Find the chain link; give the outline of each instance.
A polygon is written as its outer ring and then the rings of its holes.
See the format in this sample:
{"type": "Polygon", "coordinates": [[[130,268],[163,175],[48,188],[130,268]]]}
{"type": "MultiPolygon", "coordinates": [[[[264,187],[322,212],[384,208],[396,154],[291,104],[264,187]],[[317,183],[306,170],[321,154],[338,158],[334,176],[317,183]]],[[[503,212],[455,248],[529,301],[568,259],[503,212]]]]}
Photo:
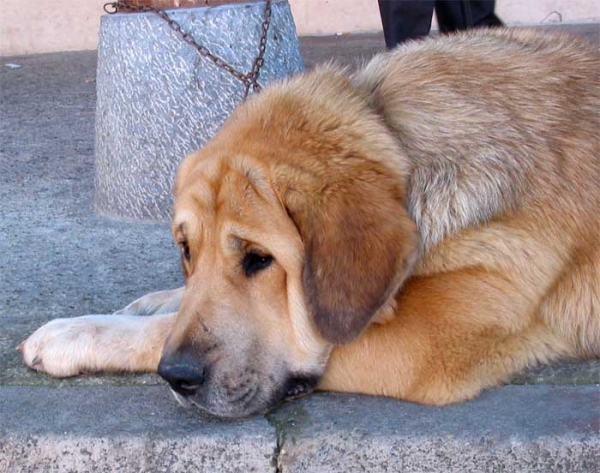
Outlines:
{"type": "Polygon", "coordinates": [[[220,57],[214,54],[206,47],[200,44],[188,33],[183,30],[180,24],[168,16],[165,10],[159,9],[154,7],[138,5],[134,5],[122,0],[117,1],[104,4],[104,11],[109,14],[114,14],[122,11],[131,12],[149,12],[155,14],[165,21],[171,30],[172,30],[185,42],[196,49],[199,54],[209,60],[218,67],[224,70],[239,80],[244,84],[245,88],[243,100],[246,100],[251,89],[255,92],[259,92],[262,88],[258,82],[261,69],[264,64],[264,57],[266,49],[271,18],[271,6],[272,0],[265,0],[265,6],[261,28],[261,34],[258,53],[253,62],[251,70],[247,73],[243,73],[239,71],[220,57]]]}
{"type": "MultiPolygon", "coordinates": [[[[271,0],[266,0],[263,20],[261,28],[261,35],[258,54],[254,61],[250,74],[254,92],[259,92],[261,88],[258,82],[260,71],[264,63],[264,58],[268,36],[268,31],[271,19],[271,0]]],[[[247,90],[246,95],[249,94],[247,90]]]]}

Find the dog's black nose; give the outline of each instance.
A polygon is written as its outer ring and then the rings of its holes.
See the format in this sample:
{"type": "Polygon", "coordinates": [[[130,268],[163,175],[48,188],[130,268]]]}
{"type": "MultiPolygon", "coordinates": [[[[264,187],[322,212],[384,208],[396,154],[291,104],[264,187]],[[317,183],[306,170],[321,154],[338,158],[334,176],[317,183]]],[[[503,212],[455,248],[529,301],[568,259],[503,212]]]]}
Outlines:
{"type": "Polygon", "coordinates": [[[173,390],[180,394],[187,396],[194,395],[203,383],[205,378],[205,373],[204,366],[200,363],[194,361],[186,357],[176,356],[172,356],[161,359],[158,368],[158,374],[167,381],[173,390]]]}

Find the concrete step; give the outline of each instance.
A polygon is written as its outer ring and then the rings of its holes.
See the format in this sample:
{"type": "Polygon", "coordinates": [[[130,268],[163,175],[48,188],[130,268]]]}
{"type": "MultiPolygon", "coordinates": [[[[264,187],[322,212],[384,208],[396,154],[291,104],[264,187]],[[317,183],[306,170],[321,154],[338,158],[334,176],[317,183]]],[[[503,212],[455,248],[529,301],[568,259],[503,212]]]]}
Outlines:
{"type": "Polygon", "coordinates": [[[178,406],[164,386],[112,387],[0,387],[0,472],[118,471],[213,472],[391,472],[596,472],[600,463],[600,385],[565,386],[531,385],[504,387],[487,392],[474,401],[441,408],[421,406],[391,399],[341,394],[318,394],[285,404],[265,417],[258,416],[240,421],[220,421],[178,406]]]}
{"type": "Polygon", "coordinates": [[[187,410],[178,406],[166,386],[138,387],[97,387],[48,388],[44,387],[0,387],[0,472],[142,472],[264,472],[273,471],[272,463],[277,442],[275,430],[264,417],[257,417],[244,421],[224,422],[209,418],[194,410],[187,410]]]}

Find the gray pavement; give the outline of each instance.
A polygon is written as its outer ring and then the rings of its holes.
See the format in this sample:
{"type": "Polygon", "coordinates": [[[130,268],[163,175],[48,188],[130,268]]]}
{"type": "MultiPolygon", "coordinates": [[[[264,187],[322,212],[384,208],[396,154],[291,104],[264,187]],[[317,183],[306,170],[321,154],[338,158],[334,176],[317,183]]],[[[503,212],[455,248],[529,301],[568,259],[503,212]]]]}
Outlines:
{"type": "Polygon", "coordinates": [[[475,401],[439,408],[427,407],[380,398],[326,394],[311,397],[285,406],[272,416],[280,425],[280,437],[285,441],[278,457],[284,471],[299,473],[413,471],[442,472],[585,472],[597,471],[600,464],[600,437],[598,433],[598,412],[600,401],[596,385],[577,388],[569,386],[511,386],[485,393],[475,401]]]}
{"type": "MultiPolygon", "coordinates": [[[[0,471],[186,471],[194,465],[203,471],[372,471],[593,471],[598,459],[600,419],[600,362],[562,362],[521,375],[512,382],[521,385],[497,389],[472,402],[445,409],[429,408],[387,399],[323,394],[285,405],[274,414],[235,423],[221,423],[176,406],[164,384],[155,376],[88,376],[58,381],[25,369],[13,348],[38,326],[51,318],[111,312],[145,293],[182,284],[177,254],[165,223],[137,223],[99,217],[92,212],[95,85],[95,51],[0,58],[0,471]],[[5,63],[19,63],[20,69],[9,69],[5,63]]],[[[380,34],[301,39],[307,64],[333,59],[353,67],[384,48],[380,34]]],[[[565,27],[599,44],[600,30],[598,23],[565,27]]]]}
{"type": "Polygon", "coordinates": [[[194,410],[184,409],[175,404],[167,390],[160,387],[100,387],[93,388],[4,387],[2,394],[0,436],[0,471],[73,471],[266,472],[422,472],[595,472],[600,461],[599,403],[597,386],[512,386],[489,391],[474,401],[441,408],[426,407],[390,399],[352,395],[318,394],[284,405],[267,416],[227,422],[211,419],[194,410]]]}
{"type": "Polygon", "coordinates": [[[178,406],[167,389],[156,387],[99,387],[92,388],[72,387],[68,389],[9,387],[3,389],[0,432],[0,471],[57,471],[90,472],[135,471],[153,472],[158,471],[255,472],[259,473],[270,471],[276,444],[276,431],[265,418],[259,417],[227,423],[206,417],[194,410],[186,410],[178,406]]]}

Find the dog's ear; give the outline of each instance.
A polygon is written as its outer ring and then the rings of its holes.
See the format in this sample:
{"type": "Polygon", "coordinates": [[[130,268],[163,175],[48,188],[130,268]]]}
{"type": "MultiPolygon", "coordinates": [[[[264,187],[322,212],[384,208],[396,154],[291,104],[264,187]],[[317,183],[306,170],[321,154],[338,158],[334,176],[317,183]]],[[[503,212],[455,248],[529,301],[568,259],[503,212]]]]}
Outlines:
{"type": "Polygon", "coordinates": [[[334,182],[323,183],[309,191],[288,193],[287,205],[288,211],[300,232],[305,246],[305,262],[303,280],[306,296],[311,307],[317,329],[326,340],[334,344],[343,344],[354,340],[369,323],[373,316],[399,287],[410,272],[416,258],[417,244],[416,226],[409,218],[403,202],[404,196],[398,182],[378,172],[363,171],[359,176],[336,178],[334,182]]]}

